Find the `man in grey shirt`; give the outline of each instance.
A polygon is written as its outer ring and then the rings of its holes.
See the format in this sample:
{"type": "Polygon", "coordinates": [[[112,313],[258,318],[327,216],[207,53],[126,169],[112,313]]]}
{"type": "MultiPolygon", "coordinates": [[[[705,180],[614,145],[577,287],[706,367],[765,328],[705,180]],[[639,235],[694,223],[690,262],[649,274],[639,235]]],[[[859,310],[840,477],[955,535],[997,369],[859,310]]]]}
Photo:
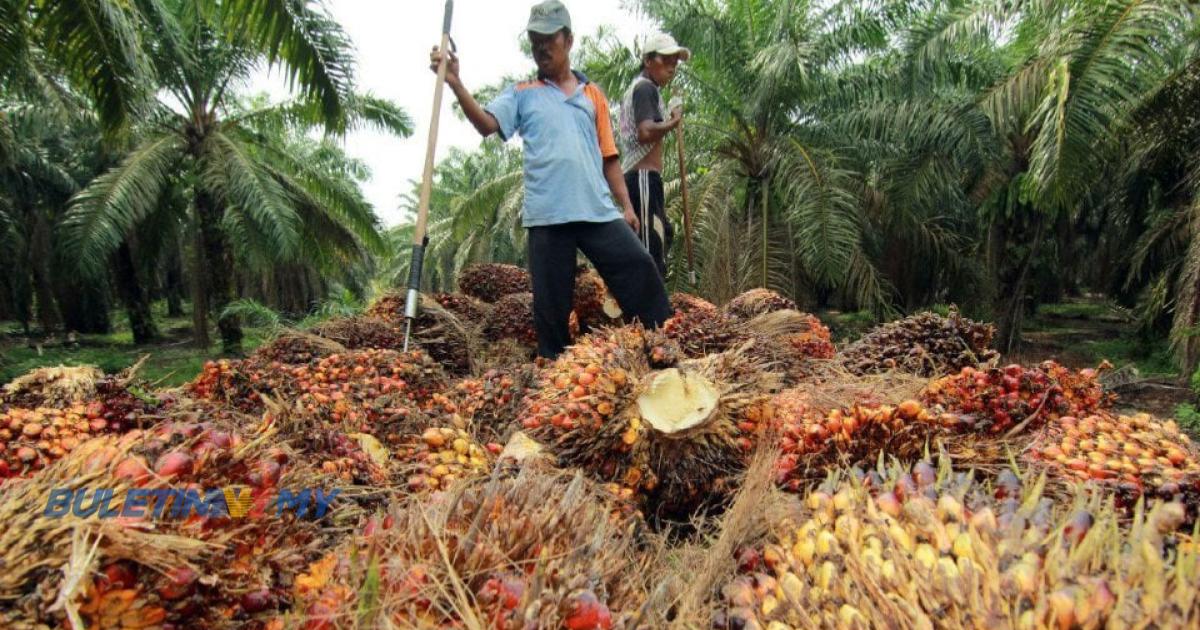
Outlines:
{"type": "Polygon", "coordinates": [[[656,33],[648,38],[642,48],[642,70],[625,92],[621,104],[618,129],[622,169],[633,207],[639,221],[638,237],[653,257],[661,277],[666,278],[665,258],[673,237],[673,230],[666,216],[662,177],[662,139],[679,125],[682,119],[682,107],[674,98],[667,117],[668,107],[664,104],[660,90],[674,78],[678,63],[690,59],[690,50],[678,45],[671,35],[656,33]]]}

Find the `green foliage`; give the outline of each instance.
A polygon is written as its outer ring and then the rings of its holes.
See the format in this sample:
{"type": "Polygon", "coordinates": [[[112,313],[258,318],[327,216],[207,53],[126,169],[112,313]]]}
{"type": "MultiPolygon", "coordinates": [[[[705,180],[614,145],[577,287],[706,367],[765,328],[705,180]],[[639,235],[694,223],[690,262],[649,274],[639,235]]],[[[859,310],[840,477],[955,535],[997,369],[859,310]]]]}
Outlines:
{"type": "Polygon", "coordinates": [[[1177,405],[1174,412],[1175,418],[1181,428],[1193,435],[1200,434],[1200,412],[1194,404],[1188,403],[1177,405]]]}

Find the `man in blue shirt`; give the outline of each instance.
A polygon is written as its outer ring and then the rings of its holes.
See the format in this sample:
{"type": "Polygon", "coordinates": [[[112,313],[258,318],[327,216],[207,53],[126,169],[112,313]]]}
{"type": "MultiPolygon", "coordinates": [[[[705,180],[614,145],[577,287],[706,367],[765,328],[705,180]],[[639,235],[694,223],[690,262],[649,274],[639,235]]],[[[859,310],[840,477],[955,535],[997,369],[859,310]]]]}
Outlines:
{"type": "MultiPolygon", "coordinates": [[[[570,67],[569,55],[573,40],[569,13],[559,0],[547,0],[532,7],[527,28],[538,73],[536,78],[507,88],[484,108],[461,83],[458,59],[451,53],[445,78],[468,119],[484,137],[498,132],[505,140],[519,134],[523,139],[525,195],[522,224],[528,229],[527,250],[532,283],[539,356],[554,358],[570,343],[569,320],[573,304],[576,251],[580,249],[595,266],[627,318],[652,328],[661,325],[671,314],[666,289],[650,254],[637,238],[638,221],[628,195],[611,126],[607,102],[601,89],[570,67]]],[[[443,54],[435,47],[431,55],[431,67],[435,72],[443,54]]]]}

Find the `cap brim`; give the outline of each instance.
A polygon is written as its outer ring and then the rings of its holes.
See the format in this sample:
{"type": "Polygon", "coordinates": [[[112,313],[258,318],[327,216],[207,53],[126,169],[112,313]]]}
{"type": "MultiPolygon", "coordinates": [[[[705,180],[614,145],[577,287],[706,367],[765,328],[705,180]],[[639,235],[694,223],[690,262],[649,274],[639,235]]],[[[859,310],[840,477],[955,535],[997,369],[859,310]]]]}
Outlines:
{"type": "Polygon", "coordinates": [[[688,48],[679,46],[670,47],[664,48],[654,51],[656,54],[667,56],[679,56],[682,61],[686,61],[690,59],[691,53],[688,48]]]}
{"type": "Polygon", "coordinates": [[[541,21],[529,22],[526,29],[528,32],[532,32],[544,35],[552,35],[565,28],[565,26],[556,23],[541,21]]]}

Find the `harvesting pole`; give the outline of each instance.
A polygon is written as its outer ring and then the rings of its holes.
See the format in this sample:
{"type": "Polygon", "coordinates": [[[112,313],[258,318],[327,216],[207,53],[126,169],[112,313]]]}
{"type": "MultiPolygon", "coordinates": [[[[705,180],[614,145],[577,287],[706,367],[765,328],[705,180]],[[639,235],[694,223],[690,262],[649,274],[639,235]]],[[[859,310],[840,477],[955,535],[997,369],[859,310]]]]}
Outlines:
{"type": "Polygon", "coordinates": [[[690,284],[694,290],[696,283],[691,222],[685,163],[685,154],[683,128],[683,120],[681,119],[675,130],[676,134],[680,181],[683,209],[684,232],[690,284]]]}
{"type": "Polygon", "coordinates": [[[417,315],[420,297],[420,288],[424,255],[428,240],[426,232],[431,193],[439,120],[443,97],[443,91],[451,50],[450,30],[453,8],[453,0],[446,0],[440,48],[443,53],[438,66],[424,169],[420,191],[417,221],[413,236],[411,261],[404,313],[405,319],[404,352],[408,350],[413,322],[417,315]]]}

